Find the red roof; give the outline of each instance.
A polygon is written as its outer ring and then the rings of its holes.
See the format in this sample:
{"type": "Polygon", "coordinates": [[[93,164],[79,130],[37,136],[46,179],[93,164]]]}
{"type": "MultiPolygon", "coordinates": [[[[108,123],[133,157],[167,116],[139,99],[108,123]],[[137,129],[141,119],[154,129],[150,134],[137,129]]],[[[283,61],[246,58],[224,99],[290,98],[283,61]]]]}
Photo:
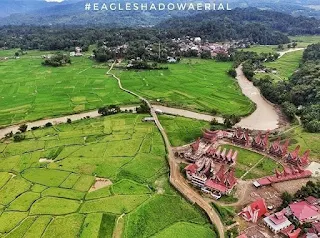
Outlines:
{"type": "Polygon", "coordinates": [[[269,217],[269,218],[273,223],[277,225],[282,223],[288,220],[287,219],[284,215],[284,212],[281,211],[281,212],[276,213],[270,216],[269,217]]]}
{"type": "Polygon", "coordinates": [[[290,208],[295,217],[299,219],[299,221],[302,221],[306,219],[310,219],[311,218],[319,215],[319,213],[317,210],[317,208],[309,204],[305,201],[300,201],[302,202],[293,203],[289,205],[290,208]]]}
{"type": "Polygon", "coordinates": [[[190,171],[191,173],[195,173],[197,171],[198,167],[196,164],[190,164],[186,166],[185,169],[186,171],[190,171]]]}
{"type": "Polygon", "coordinates": [[[287,233],[288,237],[291,238],[298,238],[299,235],[301,231],[301,229],[299,228],[295,230],[290,233],[287,233]]]}
{"type": "Polygon", "coordinates": [[[316,223],[315,224],[314,222],[313,227],[316,231],[318,233],[320,233],[320,222],[316,223]]]}
{"type": "Polygon", "coordinates": [[[200,143],[200,138],[198,138],[198,140],[192,144],[191,145],[193,151],[198,151],[200,143]]]}
{"type": "Polygon", "coordinates": [[[214,190],[221,191],[219,192],[226,193],[228,189],[227,188],[227,187],[221,184],[216,183],[216,182],[211,179],[209,179],[205,182],[205,186],[206,186],[214,190]]]}
{"type": "Polygon", "coordinates": [[[242,234],[237,237],[238,238],[247,238],[247,235],[246,234],[242,234]]]}
{"type": "Polygon", "coordinates": [[[258,218],[262,217],[266,212],[267,214],[267,208],[265,202],[266,201],[262,198],[261,198],[257,200],[250,205],[253,211],[254,210],[259,210],[258,214],[258,218]]]}
{"type": "Polygon", "coordinates": [[[318,201],[318,199],[312,196],[308,196],[310,197],[305,198],[305,202],[306,201],[310,204],[312,205],[317,203],[318,201]]]}

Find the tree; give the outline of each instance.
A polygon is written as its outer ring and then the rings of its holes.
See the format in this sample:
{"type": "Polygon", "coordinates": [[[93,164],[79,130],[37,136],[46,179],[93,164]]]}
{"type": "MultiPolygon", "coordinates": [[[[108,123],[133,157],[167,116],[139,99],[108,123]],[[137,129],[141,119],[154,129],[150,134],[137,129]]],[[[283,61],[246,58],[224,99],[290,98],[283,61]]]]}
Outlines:
{"type": "Polygon", "coordinates": [[[69,117],[67,120],[67,124],[68,122],[69,124],[73,122],[72,121],[69,117]]]}
{"type": "Polygon", "coordinates": [[[45,127],[52,127],[54,125],[50,122],[49,122],[45,124],[45,127]]]}
{"type": "Polygon", "coordinates": [[[14,140],[14,142],[19,142],[24,140],[25,139],[25,135],[18,133],[16,133],[13,138],[14,140]]]}
{"type": "Polygon", "coordinates": [[[18,57],[20,55],[19,52],[15,52],[15,56],[18,57]]]}
{"type": "Polygon", "coordinates": [[[108,105],[110,106],[105,106],[98,109],[98,113],[102,115],[102,116],[106,116],[116,114],[120,112],[121,110],[119,106],[115,105],[108,105]]]}
{"type": "Polygon", "coordinates": [[[279,50],[284,50],[284,48],[283,44],[279,44],[278,47],[279,50]]]}
{"type": "Polygon", "coordinates": [[[236,78],[237,74],[235,69],[233,68],[229,70],[228,69],[228,73],[231,77],[236,78]]]}
{"type": "Polygon", "coordinates": [[[150,113],[150,109],[146,102],[144,101],[143,100],[140,106],[136,108],[137,113],[143,114],[146,113],[150,113]]]}
{"type": "Polygon", "coordinates": [[[20,125],[18,129],[21,133],[23,133],[27,131],[28,126],[25,124],[21,125],[20,125]]]}
{"type": "Polygon", "coordinates": [[[285,101],[287,102],[282,103],[282,108],[285,114],[292,120],[294,118],[297,111],[297,110],[296,106],[292,103],[285,101]]]}

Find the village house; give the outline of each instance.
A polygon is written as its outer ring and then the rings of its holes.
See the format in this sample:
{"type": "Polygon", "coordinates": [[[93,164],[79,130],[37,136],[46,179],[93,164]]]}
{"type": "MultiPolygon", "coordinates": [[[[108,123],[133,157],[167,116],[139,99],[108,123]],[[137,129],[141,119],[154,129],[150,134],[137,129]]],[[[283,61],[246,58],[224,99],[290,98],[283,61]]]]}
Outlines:
{"type": "Polygon", "coordinates": [[[285,162],[292,164],[296,166],[300,166],[305,167],[309,164],[309,160],[310,150],[305,151],[305,153],[300,158],[299,154],[300,146],[298,145],[293,152],[289,153],[288,154],[285,158],[285,162]]]}
{"type": "Polygon", "coordinates": [[[221,165],[217,173],[215,173],[215,165],[211,159],[207,158],[202,158],[193,164],[189,164],[185,169],[187,178],[194,186],[201,188],[202,191],[209,193],[214,197],[218,199],[223,195],[229,194],[237,183],[237,179],[235,177],[233,168],[226,168],[225,165],[221,165]]]}
{"type": "Polygon", "coordinates": [[[267,213],[267,207],[264,199],[262,198],[260,198],[254,202],[250,204],[246,207],[242,209],[242,210],[238,215],[240,216],[247,221],[250,222],[256,223],[258,220],[259,219],[267,213]]]}
{"type": "Polygon", "coordinates": [[[228,152],[226,148],[225,148],[222,150],[220,146],[218,149],[215,149],[214,145],[211,145],[207,150],[205,153],[205,156],[210,158],[214,160],[215,162],[220,163],[227,164],[231,165],[236,163],[237,158],[238,154],[238,151],[233,151],[231,148],[228,152]]]}
{"type": "Polygon", "coordinates": [[[303,178],[307,178],[311,177],[312,173],[311,171],[302,169],[300,166],[295,167],[291,165],[291,168],[283,166],[283,172],[278,171],[277,167],[275,170],[275,175],[273,175],[261,178],[253,182],[253,185],[258,188],[259,187],[271,185],[274,183],[282,182],[286,181],[295,180],[303,178]]]}
{"type": "Polygon", "coordinates": [[[250,140],[249,134],[248,130],[245,130],[241,128],[236,128],[232,138],[233,142],[235,143],[243,146],[247,146],[249,144],[250,140]]]}
{"type": "Polygon", "coordinates": [[[268,142],[269,135],[269,131],[264,135],[263,136],[261,132],[257,133],[259,134],[253,139],[252,144],[252,148],[253,148],[260,151],[266,151],[268,149],[268,145],[269,141],[268,142]]]}
{"type": "Polygon", "coordinates": [[[269,152],[269,153],[274,156],[277,157],[282,158],[287,154],[288,150],[289,143],[289,139],[286,140],[284,144],[281,144],[280,140],[281,140],[280,136],[275,142],[274,141],[270,147],[269,152]]]}
{"type": "Polygon", "coordinates": [[[297,202],[291,203],[287,209],[287,214],[292,215],[302,224],[308,222],[312,223],[318,221],[320,221],[320,209],[317,207],[308,203],[307,201],[301,201],[297,202]]]}
{"type": "Polygon", "coordinates": [[[281,212],[278,212],[269,216],[265,217],[263,220],[266,225],[272,232],[276,234],[282,231],[291,226],[292,223],[291,223],[285,215],[285,212],[283,211],[279,211],[281,212]]]}

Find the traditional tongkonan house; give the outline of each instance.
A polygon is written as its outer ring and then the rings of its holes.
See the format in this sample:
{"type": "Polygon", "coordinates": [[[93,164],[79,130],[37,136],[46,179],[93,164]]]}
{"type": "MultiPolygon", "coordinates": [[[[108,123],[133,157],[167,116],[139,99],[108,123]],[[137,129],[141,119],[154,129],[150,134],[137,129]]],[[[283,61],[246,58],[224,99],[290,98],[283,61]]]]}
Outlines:
{"type": "Polygon", "coordinates": [[[200,138],[198,138],[197,141],[191,144],[192,152],[192,153],[196,153],[198,151],[200,144],[200,138]]]}
{"type": "Polygon", "coordinates": [[[216,162],[221,163],[228,164],[230,165],[235,163],[237,158],[238,152],[231,149],[228,152],[226,148],[225,147],[221,153],[221,149],[222,150],[220,146],[218,149],[215,149],[213,145],[209,147],[205,153],[205,156],[209,158],[210,158],[216,162]]]}
{"type": "Polygon", "coordinates": [[[288,163],[290,163],[296,166],[300,166],[305,167],[309,164],[309,160],[310,150],[304,151],[306,152],[302,155],[304,156],[299,157],[299,152],[300,146],[298,145],[294,151],[290,153],[286,156],[285,161],[288,163]]]}
{"type": "Polygon", "coordinates": [[[268,146],[269,131],[264,135],[262,135],[260,131],[257,136],[253,139],[252,143],[252,147],[258,150],[263,151],[267,150],[268,146]]]}
{"type": "Polygon", "coordinates": [[[237,181],[234,174],[234,170],[233,168],[226,170],[224,165],[222,165],[219,170],[216,174],[214,178],[209,179],[205,182],[205,186],[206,190],[208,190],[214,193],[218,193],[222,195],[225,195],[230,193],[234,187],[236,185],[237,181]]]}
{"type": "Polygon", "coordinates": [[[269,153],[274,156],[281,158],[285,156],[287,154],[288,150],[289,142],[289,138],[282,146],[280,142],[280,136],[275,142],[274,141],[270,147],[269,152],[269,153]]]}
{"type": "Polygon", "coordinates": [[[211,131],[207,129],[206,128],[203,132],[203,138],[206,142],[210,143],[214,143],[215,142],[219,139],[222,139],[223,138],[225,133],[223,132],[225,131],[219,130],[215,131],[211,131]]]}
{"type": "Polygon", "coordinates": [[[249,135],[248,130],[245,130],[241,128],[236,128],[232,139],[234,143],[239,144],[245,146],[247,146],[249,143],[249,135]]]}
{"type": "Polygon", "coordinates": [[[300,145],[298,145],[293,152],[288,153],[286,157],[285,156],[285,161],[291,163],[289,162],[296,161],[298,159],[299,155],[300,145]]]}
{"type": "Polygon", "coordinates": [[[215,156],[216,150],[214,146],[212,145],[206,150],[205,155],[210,158],[214,158],[215,156]]]}

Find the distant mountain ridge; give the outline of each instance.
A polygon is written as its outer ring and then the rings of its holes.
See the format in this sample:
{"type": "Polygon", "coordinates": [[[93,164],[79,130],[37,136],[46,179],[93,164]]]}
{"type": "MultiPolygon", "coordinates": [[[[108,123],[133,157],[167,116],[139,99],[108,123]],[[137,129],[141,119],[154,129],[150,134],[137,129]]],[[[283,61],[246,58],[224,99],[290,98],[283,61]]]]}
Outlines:
{"type": "MultiPolygon", "coordinates": [[[[58,24],[69,25],[111,25],[115,27],[147,27],[155,25],[172,17],[177,17],[193,15],[198,12],[170,11],[154,11],[146,12],[126,11],[90,12],[84,10],[85,3],[90,2],[111,2],[104,0],[66,0],[62,3],[46,2],[43,0],[0,0],[0,25],[18,25],[22,24],[35,25],[54,25],[58,24]]],[[[295,16],[302,15],[320,17],[320,12],[307,7],[312,6],[319,5],[318,0],[308,0],[301,2],[297,0],[258,0],[228,0],[231,8],[242,7],[248,7],[253,6],[259,8],[273,10],[290,14],[295,16]]],[[[167,0],[153,0],[154,3],[173,1],[167,0]]],[[[114,2],[129,2],[129,0],[114,0],[114,2]]],[[[135,0],[135,2],[151,2],[147,0],[135,0]]],[[[174,2],[183,1],[181,2],[192,1],[193,0],[175,0],[174,2]]],[[[202,0],[208,2],[207,0],[202,0]]]]}

